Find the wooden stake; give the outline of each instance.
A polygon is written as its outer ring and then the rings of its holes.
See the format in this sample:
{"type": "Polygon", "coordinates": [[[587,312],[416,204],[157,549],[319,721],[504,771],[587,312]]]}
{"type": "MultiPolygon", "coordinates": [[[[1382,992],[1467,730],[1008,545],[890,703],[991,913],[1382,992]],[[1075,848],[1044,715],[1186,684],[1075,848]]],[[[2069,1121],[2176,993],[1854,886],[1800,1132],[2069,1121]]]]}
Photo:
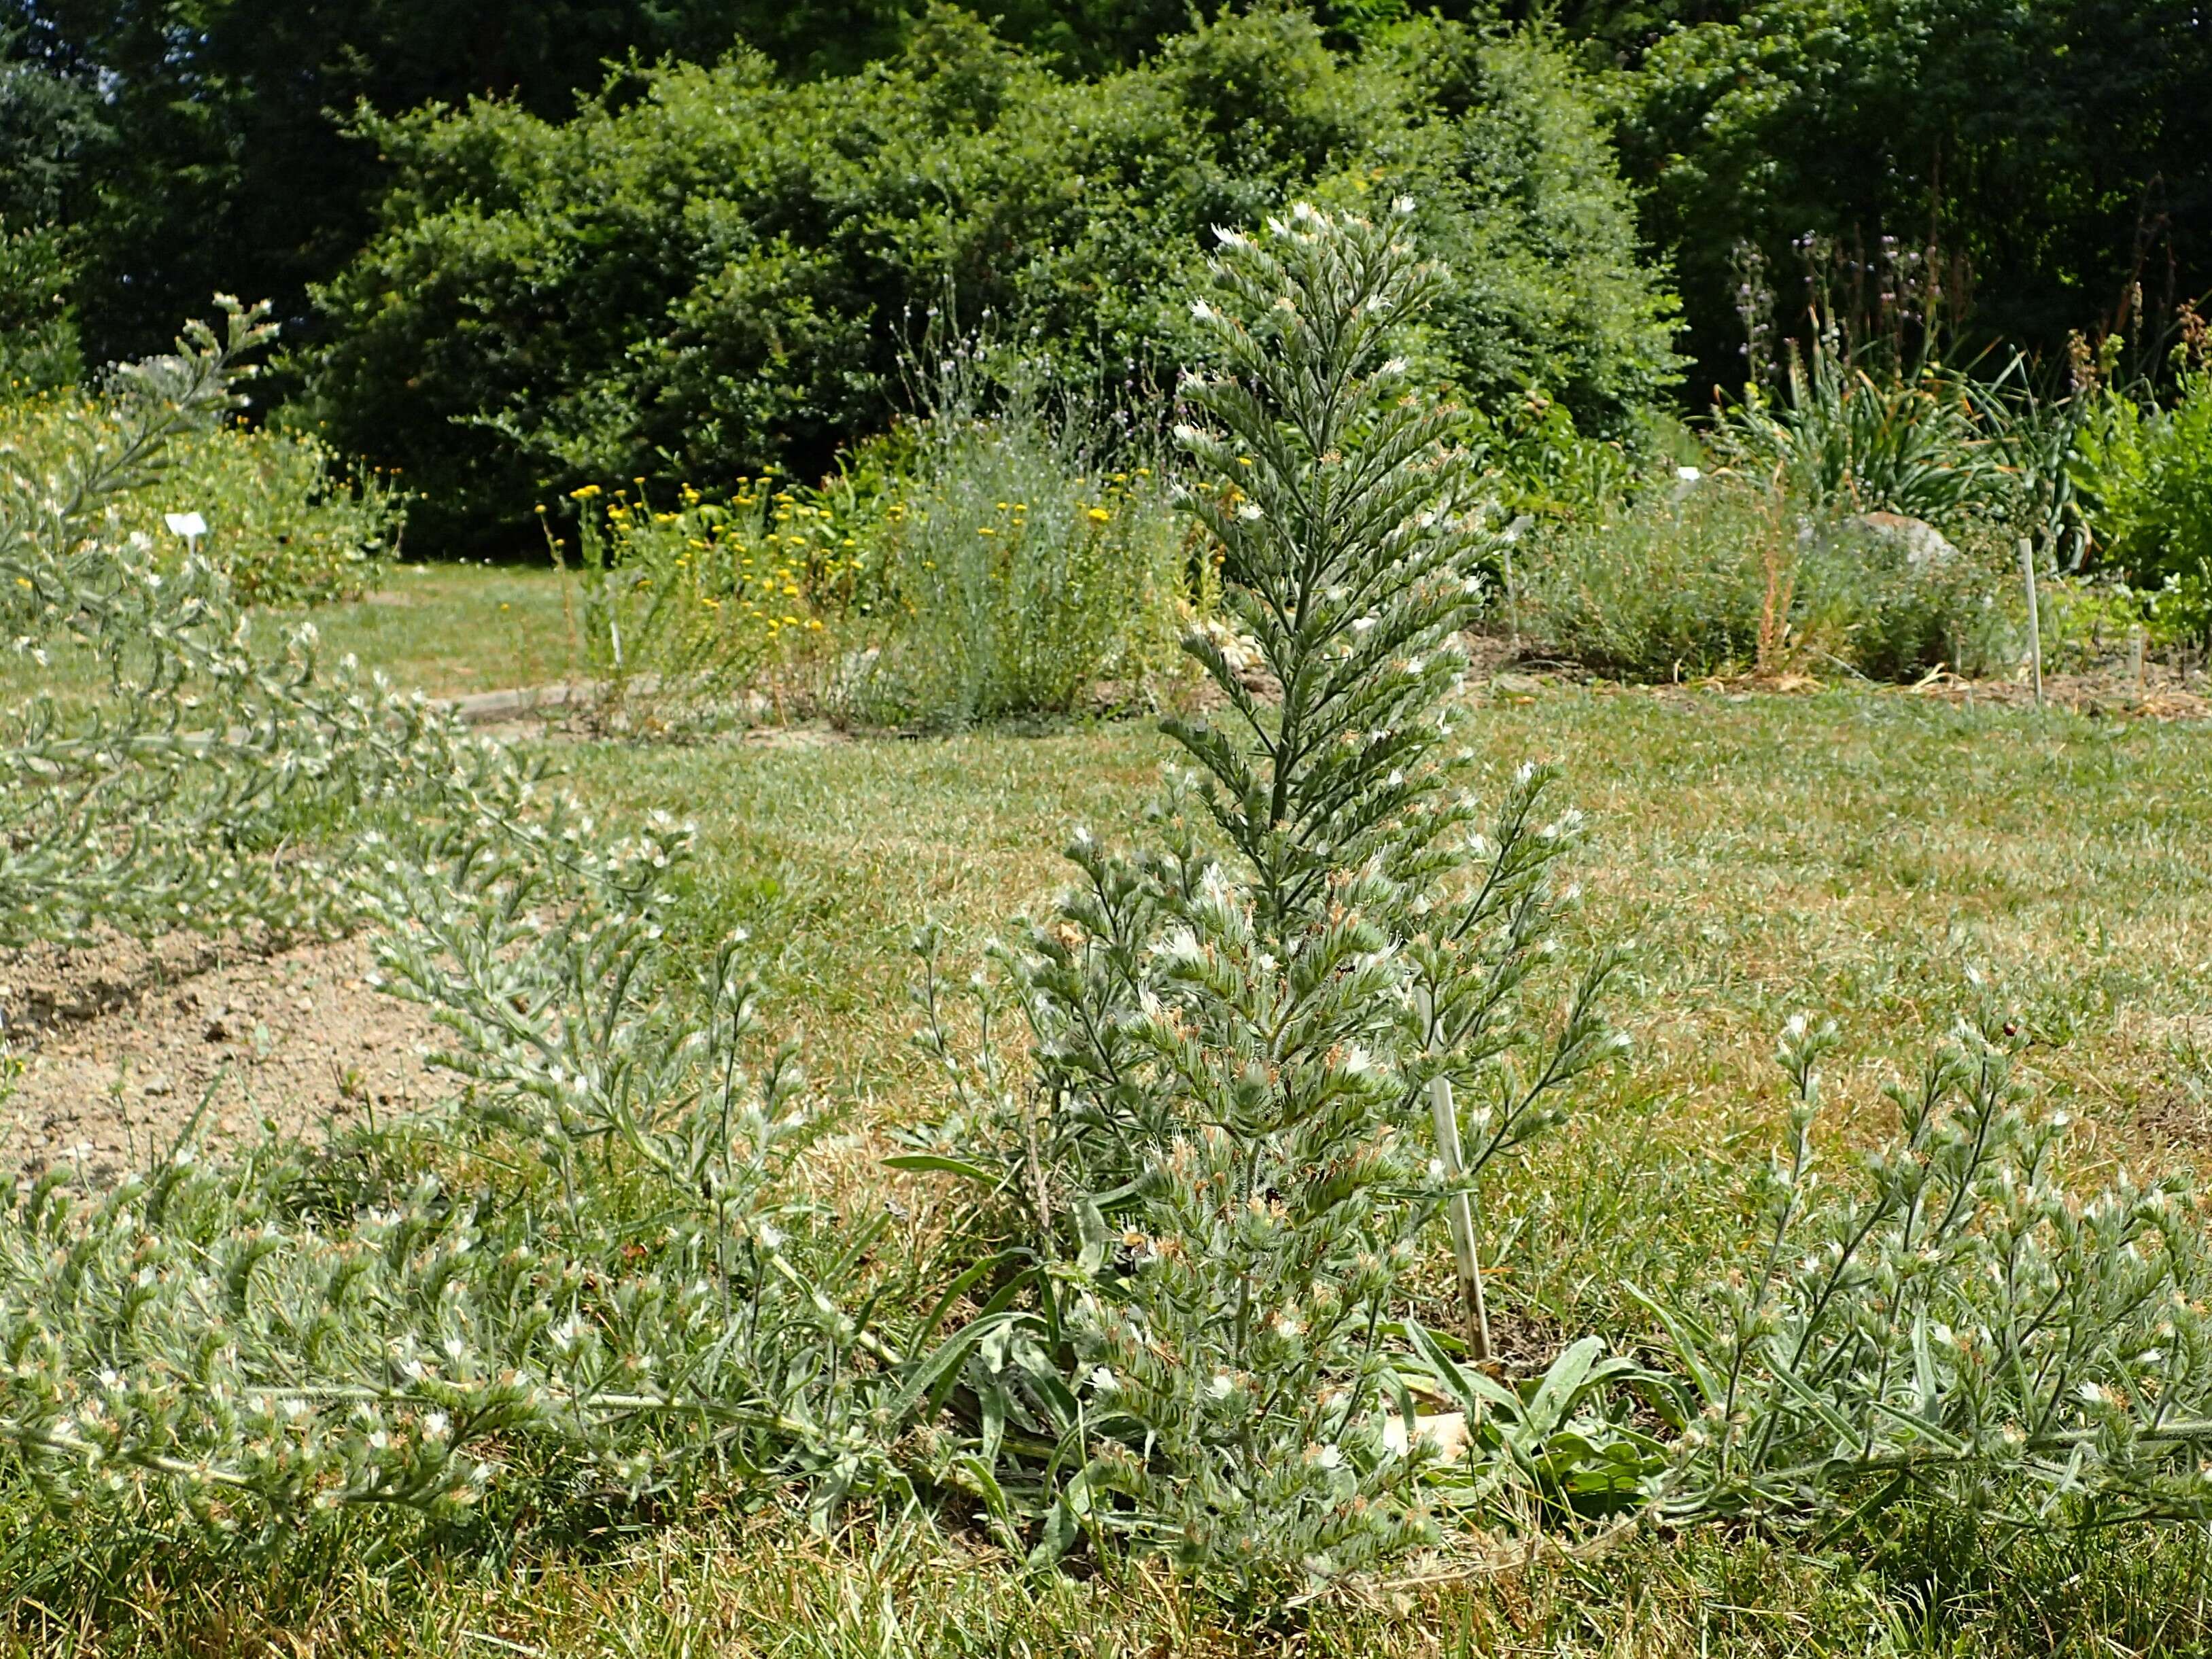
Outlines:
{"type": "Polygon", "coordinates": [[[2145,651],[2146,638],[2144,627],[2140,623],[2131,626],[2130,632],[2130,674],[2136,695],[2139,699],[2144,695],[2146,688],[2145,651]]]}
{"type": "Polygon", "coordinates": [[[1532,516],[1525,514],[1516,516],[1502,534],[1502,563],[1512,646],[1516,653],[1521,643],[1513,556],[1514,546],[1533,523],[1532,516]]]}
{"type": "Polygon", "coordinates": [[[2027,599],[2034,698],[2038,708],[2044,707],[2043,666],[2033,544],[2030,539],[2023,538],[2018,543],[2027,599]]]}
{"type": "Polygon", "coordinates": [[[1520,647],[1521,640],[1515,586],[1512,548],[1510,541],[1504,549],[1503,567],[1510,632],[1510,643],[1516,654],[1520,647]]]}

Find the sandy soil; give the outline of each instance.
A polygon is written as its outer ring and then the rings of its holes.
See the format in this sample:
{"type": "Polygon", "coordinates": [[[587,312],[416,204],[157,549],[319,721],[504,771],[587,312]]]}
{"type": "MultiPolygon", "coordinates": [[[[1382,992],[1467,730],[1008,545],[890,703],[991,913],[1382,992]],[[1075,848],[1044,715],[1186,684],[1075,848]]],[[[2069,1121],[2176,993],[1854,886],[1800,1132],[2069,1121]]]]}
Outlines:
{"type": "Polygon", "coordinates": [[[0,1014],[21,1074],[0,1086],[0,1167],[35,1170],[65,1162],[95,1181],[110,1179],[173,1144],[198,1113],[201,1141],[212,1153],[258,1136],[264,1119],[289,1132],[313,1133],[325,1124],[405,1111],[434,1098],[438,1085],[421,1054],[434,1030],[418,1008],[374,991],[366,982],[371,952],[365,939],[309,945],[270,955],[220,950],[205,941],[174,938],[150,950],[120,939],[85,948],[0,952],[0,1014]]]}

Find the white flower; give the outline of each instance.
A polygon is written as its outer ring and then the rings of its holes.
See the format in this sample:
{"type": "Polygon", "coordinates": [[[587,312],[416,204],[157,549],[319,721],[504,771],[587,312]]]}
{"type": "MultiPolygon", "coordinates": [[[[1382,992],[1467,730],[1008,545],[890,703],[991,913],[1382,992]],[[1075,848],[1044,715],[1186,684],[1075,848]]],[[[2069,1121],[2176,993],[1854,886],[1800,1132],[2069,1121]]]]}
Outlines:
{"type": "Polygon", "coordinates": [[[1193,301],[1190,309],[1193,319],[1202,322],[1212,320],[1217,315],[1209,304],[1204,300],[1193,301]]]}
{"type": "Polygon", "coordinates": [[[1699,468],[1689,465],[1676,467],[1676,477],[1681,481],[1686,483],[1693,483],[1700,480],[1703,475],[1699,468]]]}
{"type": "Polygon", "coordinates": [[[1108,1393],[1115,1391],[1119,1386],[1118,1380],[1109,1368],[1102,1364],[1094,1369],[1088,1379],[1092,1388],[1099,1393],[1108,1393]]]}

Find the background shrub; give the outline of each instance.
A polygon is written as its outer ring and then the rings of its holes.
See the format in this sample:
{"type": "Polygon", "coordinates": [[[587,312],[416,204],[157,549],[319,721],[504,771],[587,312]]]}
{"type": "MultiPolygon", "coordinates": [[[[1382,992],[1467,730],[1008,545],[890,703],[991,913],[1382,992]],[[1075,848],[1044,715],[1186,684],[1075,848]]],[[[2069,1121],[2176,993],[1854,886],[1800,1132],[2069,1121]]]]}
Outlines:
{"type": "Polygon", "coordinates": [[[65,293],[74,273],[67,258],[62,234],[50,226],[14,229],[0,218],[0,394],[13,395],[75,384],[82,370],[76,321],[65,293]]]}
{"type": "MultiPolygon", "coordinates": [[[[356,594],[374,585],[385,563],[396,556],[405,518],[405,499],[398,489],[374,473],[350,467],[318,435],[282,424],[249,428],[233,421],[180,434],[167,448],[161,465],[107,504],[112,526],[125,534],[142,533],[173,567],[185,550],[163,523],[166,514],[198,511],[210,527],[202,550],[224,572],[238,599],[252,604],[301,605],[356,594]]],[[[0,405],[0,449],[25,473],[49,465],[86,442],[112,442],[118,429],[112,397],[60,389],[0,405]]]]}
{"type": "Polygon", "coordinates": [[[843,78],[791,85],[754,54],[628,74],[563,124],[495,101],[372,121],[368,131],[398,171],[375,239],[321,295],[327,336],[301,364],[338,441],[404,470],[436,507],[422,527],[438,540],[509,532],[518,503],[594,481],[715,482],[774,463],[812,471],[843,442],[883,427],[898,403],[897,359],[931,310],[1019,318],[1064,373],[1101,380],[1206,358],[1186,304],[1210,225],[1254,221],[1298,193],[1354,203],[1402,187],[1418,198],[1424,240],[1469,273],[1411,349],[1425,368],[1488,398],[1539,382],[1583,419],[1602,423],[1667,382],[1668,301],[1635,246],[1630,209],[1578,76],[1536,34],[1486,36],[1439,23],[1357,56],[1333,52],[1305,14],[1267,9],[1176,37],[1147,64],[1091,82],[1065,79],[959,12],[933,12],[897,58],[843,78]]]}
{"type": "Polygon", "coordinates": [[[2137,588],[2164,595],[2159,606],[2170,627],[2212,644],[2212,373],[2201,369],[2183,376],[2179,398],[2166,409],[2115,392],[2099,393],[2075,439],[2075,475],[2092,508],[2099,559],[2137,588]]]}

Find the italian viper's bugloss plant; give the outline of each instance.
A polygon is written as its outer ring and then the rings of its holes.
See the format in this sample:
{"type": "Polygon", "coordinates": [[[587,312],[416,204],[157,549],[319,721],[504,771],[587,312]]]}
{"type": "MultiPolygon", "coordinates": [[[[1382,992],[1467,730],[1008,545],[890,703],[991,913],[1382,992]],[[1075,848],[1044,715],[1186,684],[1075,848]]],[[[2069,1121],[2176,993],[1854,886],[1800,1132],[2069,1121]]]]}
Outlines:
{"type": "Polygon", "coordinates": [[[1679,1522],[1718,1515],[1846,1524],[1905,1498],[1930,1498],[2015,1530],[2158,1518],[2200,1521],[2212,1512],[2212,1333],[2205,1312],[2212,1289],[2203,1214],[2185,1177],[2073,1191],[2062,1161],[2067,1118],[2032,1113],[2015,1066],[2024,1040],[1998,1015],[1962,1024],[1913,1085],[1893,1088],[1898,1133],[1860,1159],[1856,1179],[1827,1188],[1814,1145],[1821,1062],[1837,1045],[1834,1028],[1794,1019],[1779,1053],[1794,1095],[1786,1146],[1756,1177],[1746,1199],[1762,1219],[1740,1267],[1714,1287],[1706,1308],[1650,1304],[1681,1370],[1685,1421],[1672,1472],[1655,1486],[1657,1513],[1679,1522]]]}
{"type": "Polygon", "coordinates": [[[1573,1080],[1620,1044],[1593,1006],[1614,958],[1601,954],[1569,983],[1564,1011],[1548,1016],[1558,862],[1577,842],[1577,816],[1551,808],[1552,775],[1530,767],[1487,810],[1468,792],[1447,710],[1488,544],[1473,467],[1443,441],[1453,416],[1408,386],[1392,343],[1443,281],[1409,246],[1403,208],[1376,225],[1303,206],[1255,236],[1224,233],[1211,295],[1196,307],[1226,368],[1183,383],[1183,442],[1201,477],[1187,500],[1224,553],[1225,606],[1281,690],[1279,702],[1255,693],[1207,634],[1187,641],[1222,699],[1218,720],[1168,723],[1182,755],[1136,849],[1120,854],[1085,836],[1071,849],[1079,879],[1053,919],[1002,951],[1003,985],[1032,1039],[1026,1070],[997,1053],[963,1058],[936,1021],[927,1040],[960,1087],[961,1107],[910,1167],[957,1168],[983,1186],[977,1221],[1001,1255],[1002,1278],[964,1377],[980,1440],[1001,1468],[993,1491],[1044,1495],[1043,1558],[1085,1534],[1171,1558],[1244,1595],[1359,1570],[1431,1536],[1423,1446],[1391,1445],[1385,1411],[1405,1409],[1393,1368],[1413,1278],[1455,1194],[1481,1182],[1559,1115],[1573,1080]],[[1440,1098],[1466,1162],[1451,1174],[1433,1137],[1440,1098]]]}
{"type": "Polygon", "coordinates": [[[632,1500],[702,1469],[807,1482],[823,1503],[880,1482],[898,1417],[902,1357],[825,1291],[868,1248],[870,1231],[814,1250],[809,1206],[791,1202],[782,1176],[820,1123],[787,1056],[756,1046],[734,946],[694,985],[661,943],[661,896],[683,852],[672,826],[627,841],[596,830],[521,764],[422,702],[314,662],[311,629],[265,644],[220,568],[199,557],[167,572],[104,509],[154,475],[170,441],[210,426],[231,404],[239,356],[267,337],[255,314],[234,310],[225,334],[195,328],[175,352],[121,375],[113,421],[84,428],[36,475],[0,468],[0,574],[17,592],[24,652],[71,638],[110,667],[115,697],[81,711],[37,700],[0,720],[0,943],[70,938],[94,925],[146,938],[183,927],[224,937],[379,927],[386,975],[445,1029],[447,1066],[468,1080],[454,1133],[374,1181],[348,1180],[349,1155],[265,1146],[234,1170],[206,1169],[180,1144],[143,1174],[87,1201],[58,1173],[0,1195],[0,1482],[33,1486],[68,1527],[120,1528],[146,1545],[279,1546],[322,1517],[369,1506],[441,1514],[519,1480],[551,1504],[632,1500]]]}

